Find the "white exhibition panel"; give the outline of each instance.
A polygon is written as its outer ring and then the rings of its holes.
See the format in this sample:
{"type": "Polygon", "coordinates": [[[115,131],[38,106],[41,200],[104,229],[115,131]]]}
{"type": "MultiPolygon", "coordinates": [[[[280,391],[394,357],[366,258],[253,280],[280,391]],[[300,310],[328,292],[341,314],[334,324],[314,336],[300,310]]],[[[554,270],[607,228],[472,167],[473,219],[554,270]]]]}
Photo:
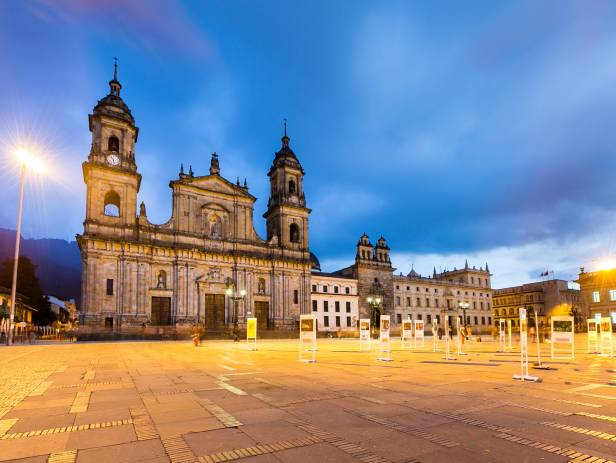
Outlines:
{"type": "Polygon", "coordinates": [[[525,308],[519,308],[520,332],[520,359],[521,373],[518,375],[513,375],[513,379],[524,381],[532,381],[536,382],[541,380],[539,377],[529,375],[528,362],[528,344],[527,331],[528,327],[527,312],[525,308]]]}
{"type": "Polygon", "coordinates": [[[390,352],[390,315],[381,315],[380,319],[379,348],[380,356],[379,354],[378,360],[387,361],[391,361],[390,352]]]}
{"type": "Polygon", "coordinates": [[[247,344],[250,346],[252,340],[252,349],[257,350],[256,342],[257,338],[257,318],[252,317],[247,319],[247,328],[246,332],[247,336],[247,344]]]}
{"type": "Polygon", "coordinates": [[[506,349],[506,333],[505,329],[506,325],[506,320],[501,318],[500,320],[499,318],[499,351],[503,353],[506,349]]]}
{"type": "Polygon", "coordinates": [[[613,356],[612,324],[612,321],[610,317],[601,317],[600,322],[600,352],[602,356],[613,356]]]}
{"type": "Polygon", "coordinates": [[[588,353],[595,353],[599,352],[599,344],[598,342],[599,338],[598,333],[600,321],[599,320],[599,324],[595,318],[588,318],[587,321],[588,346],[588,353]]]}
{"type": "Polygon", "coordinates": [[[424,328],[425,326],[423,320],[415,320],[414,323],[414,346],[417,347],[419,342],[421,345],[421,347],[424,347],[424,328]]]}
{"type": "Polygon", "coordinates": [[[552,358],[574,358],[574,318],[571,316],[551,316],[551,352],[552,358]],[[567,352],[570,355],[564,356],[555,354],[567,352]]]}
{"type": "Polygon", "coordinates": [[[316,320],[314,314],[305,314],[300,316],[300,361],[305,362],[316,362],[315,356],[316,348],[316,320]],[[309,353],[308,357],[305,355],[309,353]]]}
{"type": "Polygon", "coordinates": [[[360,351],[363,351],[366,346],[369,351],[371,347],[370,324],[370,319],[360,319],[359,323],[360,337],[360,351]]]}
{"type": "Polygon", "coordinates": [[[405,346],[405,342],[408,341],[408,345],[410,349],[411,346],[413,334],[412,331],[412,324],[413,324],[412,320],[408,319],[402,321],[402,331],[401,335],[402,345],[403,350],[405,346]]]}

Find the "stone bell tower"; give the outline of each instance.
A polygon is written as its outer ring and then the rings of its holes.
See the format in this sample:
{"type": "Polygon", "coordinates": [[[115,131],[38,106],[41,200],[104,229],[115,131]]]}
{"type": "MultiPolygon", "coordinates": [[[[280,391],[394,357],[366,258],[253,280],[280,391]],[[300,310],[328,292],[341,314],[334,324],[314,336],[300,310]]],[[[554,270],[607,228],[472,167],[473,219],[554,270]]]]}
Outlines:
{"type": "Polygon", "coordinates": [[[267,240],[277,240],[279,246],[298,250],[307,251],[309,246],[308,235],[308,217],[311,210],[307,208],[303,188],[303,181],[304,171],[297,157],[289,145],[290,139],[287,135],[286,124],[285,120],[281,149],[275,154],[275,158],[268,174],[270,181],[270,197],[268,203],[268,209],[264,215],[267,225],[267,240]]]}
{"type": "Polygon", "coordinates": [[[387,314],[392,313],[394,307],[393,284],[393,273],[395,269],[392,267],[389,255],[390,248],[387,245],[386,241],[382,236],[378,239],[377,244],[373,247],[368,236],[364,233],[360,238],[357,244],[357,250],[354,268],[354,275],[358,280],[359,310],[360,316],[364,318],[369,318],[372,310],[367,301],[367,297],[373,297],[378,296],[381,300],[381,308],[383,314],[387,314]]]}
{"type": "Polygon", "coordinates": [[[99,100],[89,117],[89,129],[92,134],[91,148],[87,161],[82,164],[84,180],[87,186],[85,233],[112,234],[127,238],[133,234],[136,221],[136,207],[141,178],[135,162],[134,148],[138,135],[138,128],[129,108],[120,96],[122,87],[117,77],[117,61],[114,66],[114,77],[109,83],[109,94],[99,100]]]}

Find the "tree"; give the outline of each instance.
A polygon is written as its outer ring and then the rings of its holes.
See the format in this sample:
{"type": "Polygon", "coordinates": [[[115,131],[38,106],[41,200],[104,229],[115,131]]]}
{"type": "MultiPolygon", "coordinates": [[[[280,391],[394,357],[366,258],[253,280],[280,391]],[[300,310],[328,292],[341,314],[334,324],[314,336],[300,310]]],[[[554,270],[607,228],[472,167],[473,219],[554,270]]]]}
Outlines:
{"type": "MultiPolygon", "coordinates": [[[[50,305],[42,290],[36,274],[36,266],[32,263],[28,257],[22,256],[19,260],[17,279],[17,293],[22,296],[27,298],[26,303],[38,311],[33,313],[33,322],[36,324],[46,325],[51,323],[56,318],[51,311],[50,305]]],[[[0,285],[11,289],[14,261],[14,259],[6,259],[0,267],[0,285]]]]}

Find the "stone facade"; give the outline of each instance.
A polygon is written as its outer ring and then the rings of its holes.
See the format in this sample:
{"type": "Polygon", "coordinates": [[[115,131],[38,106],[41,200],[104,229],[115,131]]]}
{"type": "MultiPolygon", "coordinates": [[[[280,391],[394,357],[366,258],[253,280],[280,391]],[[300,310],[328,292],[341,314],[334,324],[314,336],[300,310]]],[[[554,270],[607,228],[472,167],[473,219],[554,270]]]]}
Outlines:
{"type": "Polygon", "coordinates": [[[580,286],[581,310],[583,318],[590,318],[599,313],[603,317],[612,316],[616,311],[616,269],[610,269],[588,272],[582,267],[579,274],[577,282],[580,286]]]}
{"type": "Polygon", "coordinates": [[[450,325],[455,328],[454,318],[457,314],[461,321],[466,313],[466,325],[475,334],[486,333],[491,330],[492,320],[492,300],[491,275],[488,266],[481,268],[470,267],[467,262],[463,268],[437,273],[435,268],[432,277],[422,276],[413,270],[406,276],[400,275],[394,277],[394,309],[391,322],[398,324],[405,319],[423,320],[428,326],[434,321],[442,325],[443,315],[447,312],[450,319],[450,325]],[[465,311],[460,308],[460,303],[469,303],[465,311]]]}
{"type": "Polygon", "coordinates": [[[203,324],[206,329],[225,330],[236,320],[241,326],[247,316],[258,316],[260,328],[294,328],[300,314],[310,312],[310,262],[308,222],[309,213],[303,191],[303,168],[292,149],[285,129],[280,150],[276,153],[268,175],[270,179],[270,196],[266,213],[267,240],[260,238],[255,231],[253,221],[255,197],[250,194],[247,185],[228,181],[222,176],[218,155],[212,155],[209,175],[198,176],[181,168],[178,178],[170,181],[173,206],[171,218],[161,225],[149,222],[144,202],[137,212],[137,199],[141,182],[135,150],[139,132],[130,110],[120,95],[121,87],[115,71],[108,95],[99,101],[89,118],[92,143],[88,159],[83,164],[83,177],[87,188],[84,230],[77,238],[83,261],[82,286],[82,322],[87,326],[119,330],[133,326],[203,324]],[[225,294],[228,288],[247,291],[243,300],[235,301],[225,294]]]}
{"type": "Polygon", "coordinates": [[[544,281],[531,283],[513,287],[497,289],[493,293],[494,303],[494,320],[496,325],[499,319],[510,319],[513,327],[519,327],[519,308],[523,307],[531,310],[529,318],[534,319],[536,311],[539,318],[539,324],[541,328],[548,328],[552,316],[559,315],[576,315],[576,326],[580,325],[581,316],[580,295],[579,291],[568,287],[568,282],[564,280],[553,279],[544,281]]]}

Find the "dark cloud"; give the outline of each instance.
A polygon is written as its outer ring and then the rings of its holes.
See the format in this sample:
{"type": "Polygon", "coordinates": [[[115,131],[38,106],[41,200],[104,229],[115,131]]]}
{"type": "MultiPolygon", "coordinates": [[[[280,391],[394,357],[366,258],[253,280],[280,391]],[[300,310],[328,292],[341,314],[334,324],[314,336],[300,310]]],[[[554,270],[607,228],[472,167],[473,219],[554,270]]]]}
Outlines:
{"type": "MultiPolygon", "coordinates": [[[[180,162],[205,173],[211,151],[220,153],[224,176],[246,178],[257,201],[255,215],[258,231],[264,233],[261,215],[267,203],[267,171],[279,144],[282,117],[288,117],[291,142],[307,173],[305,185],[311,215],[311,244],[323,261],[352,259],[357,238],[364,230],[375,239],[383,233],[399,256],[430,256],[447,261],[449,256],[492,254],[498,249],[522,255],[542,243],[551,259],[588,235],[604,237],[605,220],[616,212],[612,174],[616,166],[616,96],[615,92],[616,5],[598,1],[592,9],[575,2],[449,4],[447,8],[404,2],[342,2],[314,4],[231,2],[183,5],[176,2],[44,0],[4,8],[0,20],[0,49],[11,72],[0,75],[0,85],[10,89],[0,120],[10,120],[17,106],[25,121],[40,111],[40,101],[53,117],[47,130],[60,135],[62,165],[77,187],[41,208],[40,221],[51,236],[70,237],[80,230],[83,210],[80,164],[88,150],[87,113],[106,89],[112,55],[120,56],[123,93],[141,128],[136,158],[144,177],[141,194],[154,221],[166,221],[172,207],[167,181],[176,175],[180,162]]],[[[3,185],[0,193],[14,198],[13,185],[3,185]]],[[[15,211],[6,207],[0,218],[8,221],[15,211]]],[[[569,260],[560,264],[569,271],[577,265],[569,260]]]]}

